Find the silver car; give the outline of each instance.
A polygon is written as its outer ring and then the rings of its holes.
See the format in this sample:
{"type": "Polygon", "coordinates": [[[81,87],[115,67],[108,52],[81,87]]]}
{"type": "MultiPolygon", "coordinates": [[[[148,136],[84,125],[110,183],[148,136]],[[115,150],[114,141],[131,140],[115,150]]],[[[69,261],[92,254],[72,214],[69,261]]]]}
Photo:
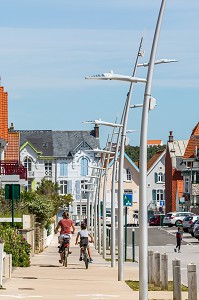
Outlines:
{"type": "Polygon", "coordinates": [[[186,216],[183,220],[183,228],[184,232],[188,232],[188,230],[192,224],[193,224],[195,220],[199,220],[199,215],[196,215],[192,216],[186,216]]]}
{"type": "Polygon", "coordinates": [[[182,225],[183,220],[186,216],[190,216],[190,215],[192,216],[196,214],[189,212],[170,212],[166,214],[163,221],[163,225],[165,226],[169,226],[169,227],[182,225]]]}

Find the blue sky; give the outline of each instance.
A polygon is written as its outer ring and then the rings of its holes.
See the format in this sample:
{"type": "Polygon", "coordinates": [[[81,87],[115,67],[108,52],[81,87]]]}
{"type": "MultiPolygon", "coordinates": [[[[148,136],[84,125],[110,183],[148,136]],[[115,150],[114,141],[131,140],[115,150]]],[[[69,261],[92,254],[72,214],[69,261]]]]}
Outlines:
{"type": "MultiPolygon", "coordinates": [[[[82,124],[82,121],[97,119],[114,122],[116,117],[120,120],[129,85],[123,82],[85,80],[85,76],[107,72],[111,70],[120,74],[131,75],[141,37],[144,36],[143,47],[145,55],[139,62],[148,62],[155,28],[161,0],[111,0],[107,1],[79,0],[75,1],[61,0],[7,0],[1,2],[0,33],[1,37],[0,58],[0,69],[1,83],[8,93],[9,101],[9,126],[12,121],[16,129],[87,130],[92,129],[93,125],[82,124]]],[[[155,67],[152,88],[152,96],[157,99],[157,107],[150,113],[148,139],[162,139],[165,144],[171,129],[176,140],[189,139],[192,129],[199,120],[198,110],[199,80],[199,1],[167,0],[156,59],[169,58],[178,59],[178,63],[159,65],[155,67]]],[[[130,145],[139,145],[139,133],[141,121],[141,109],[130,110],[129,116],[128,129],[135,129],[139,131],[130,135],[130,145]]],[[[132,104],[143,102],[144,84],[135,84],[132,100],[132,104]]],[[[112,133],[110,128],[100,127],[100,133],[103,147],[108,135],[112,133]]],[[[139,68],[137,76],[145,78],[147,73],[147,68],[139,68]]]]}

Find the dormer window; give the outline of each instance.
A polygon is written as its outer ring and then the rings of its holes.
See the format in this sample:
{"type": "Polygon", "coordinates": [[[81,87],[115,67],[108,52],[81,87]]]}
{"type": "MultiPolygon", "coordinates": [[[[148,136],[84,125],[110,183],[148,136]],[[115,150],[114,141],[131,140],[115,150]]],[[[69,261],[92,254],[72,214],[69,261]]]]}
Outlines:
{"type": "Polygon", "coordinates": [[[48,143],[47,142],[43,142],[42,146],[43,148],[47,148],[48,147],[48,143]]]}

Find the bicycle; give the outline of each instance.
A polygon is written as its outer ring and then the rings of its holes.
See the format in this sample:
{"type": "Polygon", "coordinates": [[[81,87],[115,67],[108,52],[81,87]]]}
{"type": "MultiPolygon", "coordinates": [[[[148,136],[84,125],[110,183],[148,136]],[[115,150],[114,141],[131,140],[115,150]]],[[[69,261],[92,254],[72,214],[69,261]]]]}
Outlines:
{"type": "Polygon", "coordinates": [[[63,266],[67,267],[67,262],[69,261],[67,261],[69,253],[69,247],[70,239],[70,235],[66,234],[64,234],[63,239],[62,246],[61,244],[59,252],[62,253],[62,260],[63,266]]]}
{"type": "Polygon", "coordinates": [[[87,251],[87,244],[85,244],[80,247],[81,251],[81,257],[85,264],[86,269],[88,269],[89,261],[89,259],[87,251]]]}

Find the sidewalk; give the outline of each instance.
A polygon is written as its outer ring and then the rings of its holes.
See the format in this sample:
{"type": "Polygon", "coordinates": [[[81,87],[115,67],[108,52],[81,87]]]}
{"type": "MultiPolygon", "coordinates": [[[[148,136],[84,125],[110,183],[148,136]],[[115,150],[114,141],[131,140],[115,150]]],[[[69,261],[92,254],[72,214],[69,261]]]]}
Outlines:
{"type": "MultiPolygon", "coordinates": [[[[125,282],[118,282],[118,276],[117,267],[111,269],[110,262],[105,261],[91,245],[93,263],[89,264],[89,268],[86,270],[83,262],[79,262],[79,247],[74,245],[75,238],[73,235],[71,246],[72,254],[69,256],[67,269],[58,262],[59,258],[57,239],[57,236],[55,236],[50,246],[42,253],[34,256],[31,260],[31,267],[27,268],[17,268],[13,271],[11,279],[3,282],[3,286],[5,289],[0,290],[0,299],[12,300],[15,299],[34,299],[39,298],[49,300],[67,299],[71,300],[75,299],[88,300],[107,300],[114,299],[131,300],[129,299],[138,300],[139,298],[139,292],[133,291],[129,288],[125,282]]],[[[125,276],[125,280],[139,280],[139,274],[138,263],[125,263],[124,272],[125,276]]],[[[173,292],[149,292],[149,299],[161,299],[168,300],[173,299],[173,292]]],[[[188,299],[187,291],[186,293],[182,293],[182,300],[188,299]]]]}

